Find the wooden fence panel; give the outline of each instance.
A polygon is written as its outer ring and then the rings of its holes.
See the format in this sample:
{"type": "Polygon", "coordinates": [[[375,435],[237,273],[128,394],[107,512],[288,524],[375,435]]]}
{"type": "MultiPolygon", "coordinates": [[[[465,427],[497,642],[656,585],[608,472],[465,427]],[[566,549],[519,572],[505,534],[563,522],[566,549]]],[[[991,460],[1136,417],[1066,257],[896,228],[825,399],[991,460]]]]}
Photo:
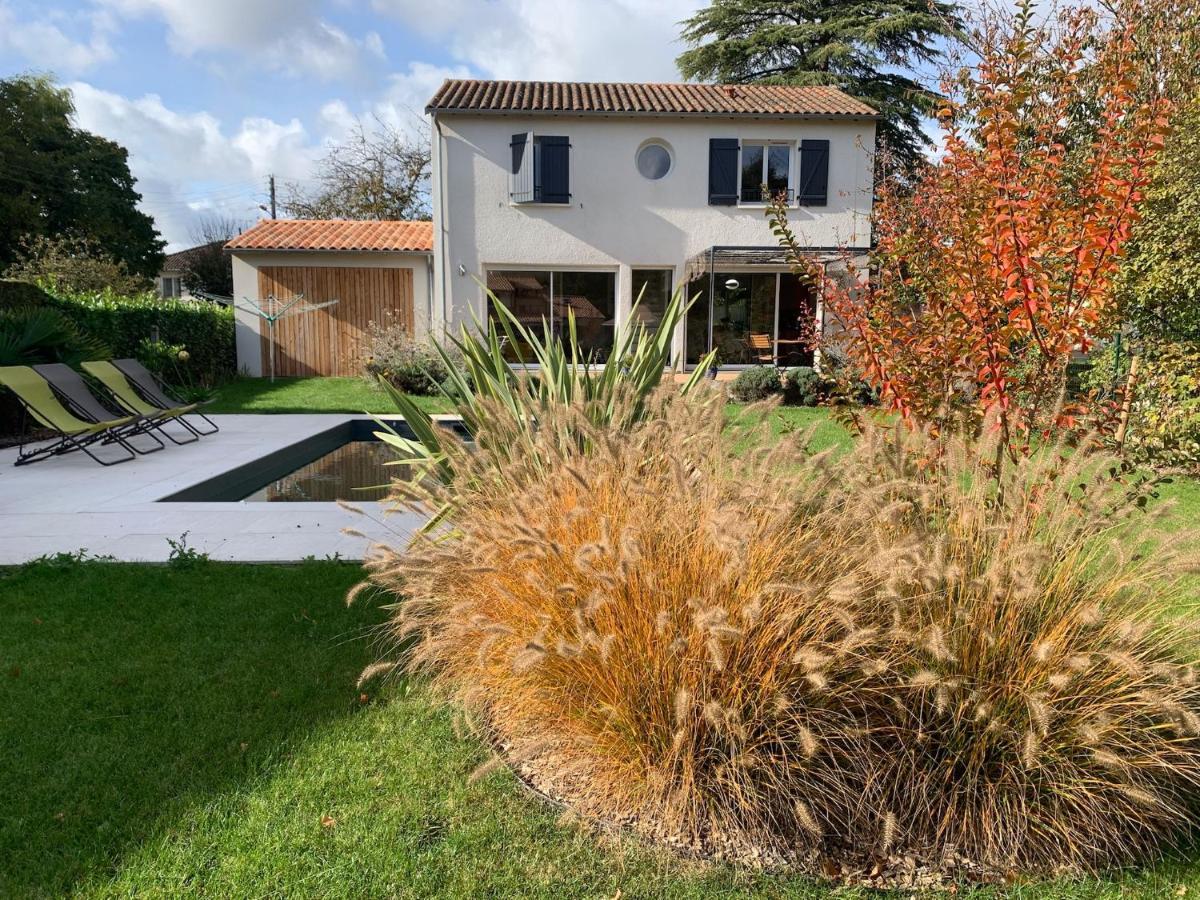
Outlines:
{"type": "MultiPolygon", "coordinates": [[[[336,299],[339,303],[330,307],[281,319],[276,323],[275,373],[282,376],[359,375],[362,346],[370,323],[397,324],[412,333],[414,325],[413,298],[414,270],[410,268],[291,266],[264,266],[259,268],[258,285],[260,299],[272,294],[284,303],[302,293],[306,301],[316,304],[336,299]]],[[[271,351],[267,323],[261,320],[260,329],[264,375],[269,371],[268,355],[271,351]]]]}

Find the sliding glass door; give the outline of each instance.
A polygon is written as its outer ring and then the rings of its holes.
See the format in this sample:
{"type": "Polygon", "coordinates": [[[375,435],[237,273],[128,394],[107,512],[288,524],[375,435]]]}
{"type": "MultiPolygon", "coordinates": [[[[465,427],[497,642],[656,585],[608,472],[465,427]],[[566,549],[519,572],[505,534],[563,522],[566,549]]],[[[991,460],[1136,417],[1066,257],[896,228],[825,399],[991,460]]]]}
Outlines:
{"type": "Polygon", "coordinates": [[[773,356],[772,346],[775,313],[776,273],[754,274],[741,273],[718,277],[712,305],[712,347],[719,349],[721,365],[739,365],[770,364],[773,356]]]}
{"type": "Polygon", "coordinates": [[[717,272],[714,277],[705,275],[689,284],[688,297],[699,295],[699,299],[689,312],[686,331],[686,362],[696,365],[711,348],[718,349],[721,366],[776,365],[784,366],[811,365],[816,306],[814,289],[790,273],[717,272]]]}
{"type": "MultiPolygon", "coordinates": [[[[573,315],[579,347],[583,354],[599,364],[606,360],[613,346],[616,276],[614,272],[574,271],[490,270],[487,276],[488,297],[487,310],[489,321],[496,321],[498,333],[505,334],[495,307],[496,303],[502,304],[531,333],[541,335],[545,326],[558,335],[565,335],[569,316],[573,315]]],[[[510,362],[535,363],[530,347],[518,337],[515,342],[504,340],[503,355],[510,362]]]]}

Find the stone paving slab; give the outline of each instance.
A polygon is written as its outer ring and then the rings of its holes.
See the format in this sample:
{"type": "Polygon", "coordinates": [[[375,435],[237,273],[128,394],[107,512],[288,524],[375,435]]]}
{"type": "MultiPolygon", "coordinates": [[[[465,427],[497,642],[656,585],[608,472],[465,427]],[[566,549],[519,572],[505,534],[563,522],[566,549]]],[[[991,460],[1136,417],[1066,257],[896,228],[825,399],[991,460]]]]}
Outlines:
{"type": "Polygon", "coordinates": [[[373,542],[402,543],[422,521],[411,513],[389,511],[380,503],[359,503],[370,516],[358,515],[331,503],[201,502],[158,502],[161,498],[362,415],[284,414],[276,415],[212,415],[222,431],[181,447],[169,444],[166,449],[117,466],[103,467],[79,452],[15,468],[16,448],[0,450],[0,565],[17,564],[49,554],[82,550],[127,561],[166,561],[171,551],[168,539],[178,541],[186,532],[188,546],[220,560],[248,562],[284,562],[336,556],[359,561],[373,542]],[[342,534],[347,526],[363,532],[367,539],[342,534]]]}

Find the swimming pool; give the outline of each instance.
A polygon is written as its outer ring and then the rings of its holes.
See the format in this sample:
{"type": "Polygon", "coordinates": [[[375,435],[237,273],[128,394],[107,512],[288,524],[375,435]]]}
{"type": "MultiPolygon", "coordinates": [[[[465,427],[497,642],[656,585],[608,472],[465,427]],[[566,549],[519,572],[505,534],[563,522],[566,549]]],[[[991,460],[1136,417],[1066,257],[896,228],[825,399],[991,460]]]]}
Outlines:
{"type": "MultiPolygon", "coordinates": [[[[159,502],[300,502],[367,501],[383,499],[390,481],[409,476],[409,466],[384,465],[397,457],[395,449],[375,437],[381,425],[372,418],[348,420],[322,432],[163,498],[159,502]]],[[[403,419],[380,419],[400,435],[411,438],[414,434],[403,419]]],[[[459,421],[438,422],[465,439],[468,435],[459,421]]]]}

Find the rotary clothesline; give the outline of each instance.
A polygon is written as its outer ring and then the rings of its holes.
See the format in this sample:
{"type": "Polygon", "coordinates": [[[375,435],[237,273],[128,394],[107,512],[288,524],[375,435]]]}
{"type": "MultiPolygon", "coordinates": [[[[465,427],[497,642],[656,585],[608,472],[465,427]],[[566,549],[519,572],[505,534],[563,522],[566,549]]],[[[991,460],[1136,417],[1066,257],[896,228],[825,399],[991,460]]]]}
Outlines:
{"type": "Polygon", "coordinates": [[[304,300],[302,292],[287,300],[282,300],[271,294],[260,301],[243,296],[241,303],[234,303],[237,308],[254,314],[267,322],[270,348],[269,353],[269,366],[270,380],[273,384],[275,376],[275,361],[276,351],[275,328],[277,321],[284,318],[311,312],[336,305],[340,300],[335,299],[319,303],[310,303],[304,300]]]}

